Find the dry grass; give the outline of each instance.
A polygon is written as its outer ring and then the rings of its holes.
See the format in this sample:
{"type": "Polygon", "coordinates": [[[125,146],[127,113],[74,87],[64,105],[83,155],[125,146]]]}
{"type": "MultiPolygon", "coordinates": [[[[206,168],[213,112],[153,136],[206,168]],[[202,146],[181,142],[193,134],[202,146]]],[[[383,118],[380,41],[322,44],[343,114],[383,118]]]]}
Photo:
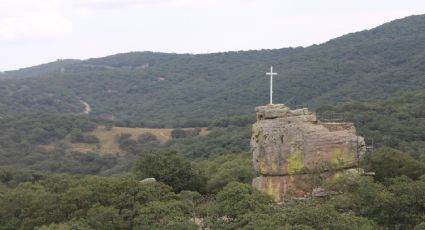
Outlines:
{"type": "MultiPolygon", "coordinates": [[[[95,152],[103,155],[106,154],[117,154],[121,155],[126,153],[119,148],[119,145],[116,139],[117,136],[124,133],[128,133],[132,135],[131,138],[136,140],[138,136],[145,133],[150,133],[156,136],[158,140],[162,143],[164,143],[171,140],[171,133],[173,129],[168,129],[164,128],[160,129],[144,128],[134,128],[118,127],[114,127],[108,131],[104,126],[98,126],[94,131],[89,134],[96,135],[100,142],[98,145],[94,144],[72,143],[71,147],[73,151],[86,152],[95,152]]],[[[203,136],[208,134],[207,128],[202,128],[199,135],[203,136]]],[[[190,130],[194,128],[186,128],[183,130],[190,130]]]]}

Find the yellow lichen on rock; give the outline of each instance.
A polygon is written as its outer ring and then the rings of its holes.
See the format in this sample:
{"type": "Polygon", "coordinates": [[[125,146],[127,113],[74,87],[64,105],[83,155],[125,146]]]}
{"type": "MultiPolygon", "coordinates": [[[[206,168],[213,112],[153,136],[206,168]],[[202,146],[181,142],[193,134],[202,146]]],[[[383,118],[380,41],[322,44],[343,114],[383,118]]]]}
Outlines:
{"type": "Polygon", "coordinates": [[[261,164],[260,162],[260,173],[263,173],[267,171],[267,167],[266,163],[262,162],[261,164]]]}
{"type": "Polygon", "coordinates": [[[342,149],[335,149],[332,154],[333,156],[331,162],[334,166],[338,167],[338,168],[343,166],[347,164],[348,162],[352,162],[353,161],[353,157],[349,154],[345,153],[342,149]]]}
{"type": "Polygon", "coordinates": [[[273,173],[277,172],[277,166],[276,162],[272,162],[272,166],[271,164],[272,168],[272,172],[275,172],[273,173]]]}
{"type": "Polygon", "coordinates": [[[304,168],[303,158],[301,150],[298,150],[298,149],[294,151],[290,153],[290,154],[288,157],[288,169],[287,167],[288,174],[294,174],[300,171],[304,168]]]}
{"type": "Polygon", "coordinates": [[[270,162],[272,162],[271,166],[273,174],[274,173],[276,173],[277,172],[277,168],[276,157],[274,154],[272,157],[272,161],[270,162]]]}
{"type": "Polygon", "coordinates": [[[280,194],[279,195],[280,189],[279,184],[272,183],[274,182],[270,179],[267,184],[267,189],[266,193],[272,197],[276,200],[279,200],[280,194]]]}
{"type": "Polygon", "coordinates": [[[254,167],[259,175],[252,184],[261,191],[268,193],[278,202],[294,197],[305,197],[324,180],[331,179],[339,172],[357,166],[358,162],[357,158],[366,152],[364,138],[356,136],[356,131],[353,123],[338,122],[328,123],[319,121],[314,113],[310,112],[307,108],[292,110],[282,104],[274,104],[272,105],[260,106],[256,108],[257,120],[252,129],[251,146],[254,167]]]}

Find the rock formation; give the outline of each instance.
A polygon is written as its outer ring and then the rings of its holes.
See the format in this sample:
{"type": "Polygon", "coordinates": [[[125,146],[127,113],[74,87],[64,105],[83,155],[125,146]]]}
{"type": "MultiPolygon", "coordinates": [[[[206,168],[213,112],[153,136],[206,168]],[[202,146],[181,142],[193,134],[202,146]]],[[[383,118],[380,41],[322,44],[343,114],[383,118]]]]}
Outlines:
{"type": "Polygon", "coordinates": [[[328,180],[347,170],[357,167],[359,157],[365,152],[364,138],[357,136],[353,123],[323,123],[317,120],[316,115],[306,109],[291,110],[283,104],[276,104],[256,107],[257,122],[253,125],[251,143],[251,149],[253,153],[253,161],[255,169],[260,176],[254,179],[253,184],[256,188],[273,196],[275,200],[279,202],[290,196],[302,197],[312,193],[318,186],[318,181],[328,180]]]}

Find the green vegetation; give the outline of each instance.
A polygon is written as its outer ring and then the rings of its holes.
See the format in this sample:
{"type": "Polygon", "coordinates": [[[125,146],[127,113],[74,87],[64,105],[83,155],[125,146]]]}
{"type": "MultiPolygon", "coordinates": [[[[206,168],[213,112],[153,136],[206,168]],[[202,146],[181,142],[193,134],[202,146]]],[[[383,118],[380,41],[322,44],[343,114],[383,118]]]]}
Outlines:
{"type": "Polygon", "coordinates": [[[305,48],[294,48],[195,55],[140,52],[114,55],[109,57],[79,61],[65,60],[17,71],[6,72],[2,77],[0,85],[0,110],[2,114],[30,113],[37,111],[60,113],[82,113],[84,106],[79,100],[82,99],[90,104],[93,110],[91,114],[137,121],[139,127],[168,126],[187,127],[206,126],[214,119],[252,114],[254,106],[267,103],[268,82],[264,74],[270,65],[274,65],[279,75],[275,82],[275,101],[289,105],[306,104],[313,106],[358,100],[381,99],[407,91],[424,89],[425,31],[425,15],[419,15],[391,22],[371,30],[351,34],[334,39],[326,43],[305,48]]]}
{"type": "Polygon", "coordinates": [[[202,193],[205,182],[205,180],[200,170],[193,166],[190,161],[179,155],[175,152],[165,152],[160,154],[145,154],[140,157],[134,167],[134,171],[138,179],[149,178],[154,178],[173,187],[176,192],[184,190],[198,191],[202,193]]]}
{"type": "Polygon", "coordinates": [[[345,195],[332,197],[329,202],[338,210],[343,210],[352,212],[356,215],[366,217],[378,224],[390,228],[395,226],[399,226],[403,229],[408,229],[424,221],[422,215],[424,208],[423,201],[425,197],[424,191],[425,181],[421,180],[411,180],[404,176],[386,180],[383,184],[373,182],[372,178],[366,177],[351,176],[349,177],[339,178],[331,187],[332,190],[345,195]]]}
{"type": "Polygon", "coordinates": [[[36,227],[46,226],[57,223],[70,227],[75,225],[84,229],[126,229],[131,228],[140,229],[149,225],[157,228],[176,225],[190,225],[188,212],[190,207],[172,191],[170,187],[159,183],[143,184],[129,177],[122,177],[116,178],[88,177],[80,178],[62,175],[53,175],[36,183],[24,182],[13,188],[7,188],[0,198],[1,208],[0,223],[1,229],[32,229],[36,227]],[[160,219],[155,215],[162,214],[161,209],[172,215],[165,219],[160,219]]]}
{"type": "Polygon", "coordinates": [[[185,137],[171,139],[171,129],[135,129],[114,127],[111,131],[106,131],[104,127],[100,125],[104,122],[85,116],[69,116],[42,114],[22,115],[14,117],[0,118],[0,166],[10,166],[20,168],[59,173],[85,174],[108,175],[130,172],[132,166],[139,154],[147,154],[160,151],[176,151],[192,159],[201,160],[231,153],[236,154],[249,150],[249,127],[211,128],[208,132],[205,128],[202,135],[200,135],[201,129],[180,129],[185,133],[185,137]],[[116,151],[112,148],[110,142],[116,142],[116,151]],[[124,131],[131,131],[134,135],[124,131]],[[118,136],[113,137],[116,132],[118,136]],[[107,151],[102,152],[106,147],[107,151]]]}
{"type": "Polygon", "coordinates": [[[196,229],[200,227],[212,229],[367,229],[390,228],[410,229],[424,224],[425,174],[425,157],[423,145],[423,93],[413,93],[385,100],[341,104],[337,106],[325,106],[318,109],[318,113],[341,112],[347,120],[362,121],[359,130],[360,134],[373,133],[377,150],[371,155],[367,155],[362,164],[366,170],[375,172],[374,178],[351,175],[342,177],[326,185],[326,191],[333,195],[326,198],[310,198],[300,201],[291,201],[281,205],[274,204],[267,195],[259,192],[250,185],[256,174],[252,166],[249,151],[250,126],[233,126],[223,120],[216,123],[226,127],[212,127],[201,136],[202,129],[166,129],[169,136],[166,140],[159,139],[155,129],[134,130],[127,128],[107,127],[109,121],[86,116],[38,115],[24,115],[0,119],[0,187],[0,229],[90,229],[196,229]],[[97,144],[99,129],[120,131],[116,141],[125,154],[121,156],[74,152],[69,144],[90,143],[97,144]],[[139,182],[153,176],[158,182],[139,182]],[[83,174],[120,175],[107,177],[93,176],[83,174]],[[63,172],[79,175],[58,174],[63,172]]]}
{"type": "Polygon", "coordinates": [[[81,143],[94,144],[98,144],[99,142],[99,140],[95,135],[87,134],[82,133],[81,130],[73,130],[70,135],[70,141],[73,143],[81,143]]]}
{"type": "Polygon", "coordinates": [[[217,157],[212,160],[206,160],[199,162],[198,167],[203,170],[204,174],[207,178],[206,185],[206,191],[214,193],[220,192],[219,191],[230,182],[239,182],[247,184],[251,183],[256,174],[252,165],[252,157],[250,153],[242,153],[240,154],[228,154],[217,157]]]}
{"type": "MultiPolygon", "coordinates": [[[[225,179],[221,170],[232,167],[220,165],[224,160],[235,168],[244,168],[243,162],[246,156],[236,158],[228,156],[217,160],[191,164],[187,159],[174,153],[160,153],[156,156],[142,156],[135,168],[136,174],[118,177],[74,176],[54,174],[43,174],[27,171],[0,169],[0,229],[54,229],[59,226],[65,229],[75,228],[80,229],[198,229],[199,227],[213,229],[391,229],[397,226],[401,229],[411,229],[416,225],[421,226],[425,220],[423,214],[425,210],[425,184],[424,175],[414,180],[402,174],[381,178],[383,182],[374,182],[373,178],[351,174],[341,177],[325,185],[326,191],[333,194],[325,199],[317,198],[289,201],[283,205],[273,203],[271,197],[254,189],[245,179],[241,179],[241,170],[231,170],[224,173],[232,178],[223,184],[212,183],[210,187],[202,183],[187,183],[206,172],[206,181],[214,181],[216,177],[225,179]],[[144,178],[142,174],[146,176],[158,175],[160,182],[141,182],[136,178],[144,178]],[[172,187],[164,184],[160,181],[174,185],[172,187]],[[148,168],[147,158],[152,162],[148,168]],[[196,174],[193,178],[189,178],[192,173],[196,174]],[[196,191],[181,190],[189,188],[196,191]]],[[[404,162],[402,167],[409,168],[410,162],[404,162]]],[[[379,154],[374,160],[375,164],[383,154],[379,154]]]]}
{"type": "Polygon", "coordinates": [[[372,101],[368,102],[353,102],[335,106],[324,106],[315,111],[319,114],[325,115],[328,113],[342,113],[344,120],[355,123],[357,130],[360,135],[365,137],[368,144],[372,144],[372,139],[376,148],[386,146],[398,149],[408,153],[417,158],[425,152],[425,91],[420,92],[405,94],[383,100],[372,101]]]}
{"type": "MultiPolygon", "coordinates": [[[[374,178],[351,175],[345,176],[325,185],[326,191],[333,195],[326,198],[309,198],[299,201],[291,201],[282,205],[273,203],[270,197],[254,189],[250,184],[256,174],[252,167],[251,154],[247,152],[250,133],[250,127],[210,127],[207,135],[197,135],[199,130],[184,130],[185,135],[162,143],[150,132],[134,136],[124,133],[117,137],[122,149],[129,152],[122,156],[100,156],[96,154],[70,152],[65,141],[80,141],[90,136],[101,121],[85,116],[34,115],[17,117],[0,119],[2,165],[10,165],[0,169],[0,229],[195,229],[201,228],[218,229],[364,229],[393,228],[410,229],[424,224],[425,200],[425,155],[420,154],[414,157],[402,151],[385,147],[366,157],[362,163],[367,170],[376,172],[374,178]],[[108,177],[84,175],[54,174],[58,172],[64,172],[76,174],[122,174],[108,177]],[[139,149],[133,152],[127,149],[134,142],[139,149]],[[139,182],[152,176],[159,182],[139,182]]],[[[370,102],[361,104],[386,104],[394,99],[388,101],[370,102]]],[[[411,95],[402,98],[411,98],[414,110],[415,100],[411,95]]],[[[363,111],[352,113],[361,116],[363,111]]],[[[338,107],[325,107],[332,110],[338,107]]],[[[376,120],[378,125],[383,120],[376,120]]],[[[411,123],[400,123],[407,126],[411,123]]],[[[393,113],[387,113],[390,118],[393,113]]]]}
{"type": "MultiPolygon", "coordinates": [[[[64,60],[22,70],[8,72],[1,76],[0,85],[0,230],[17,229],[213,229],[425,229],[425,95],[424,89],[425,32],[425,16],[413,16],[386,24],[372,30],[347,35],[317,46],[303,48],[196,55],[185,55],[142,52],[115,55],[103,58],[82,61],[64,60]],[[317,114],[342,113],[345,120],[355,122],[359,132],[369,144],[374,140],[375,150],[360,162],[367,172],[376,172],[374,176],[345,175],[323,185],[327,196],[320,198],[309,197],[277,204],[267,195],[250,186],[255,175],[249,151],[250,125],[254,122],[253,107],[266,102],[267,82],[260,77],[269,64],[275,65],[280,75],[276,82],[277,100],[288,104],[311,103],[318,107],[317,114]],[[79,115],[83,110],[82,98],[94,108],[91,116],[79,115]],[[412,91],[400,96],[400,91],[412,91]]],[[[289,161],[291,173],[302,169],[300,152],[295,148],[289,161]]],[[[342,153],[335,160],[335,165],[344,161],[342,153]]]]}
{"type": "MultiPolygon", "coordinates": [[[[383,181],[388,178],[393,178],[398,177],[404,175],[412,179],[417,179],[421,176],[425,174],[425,162],[421,161],[417,161],[413,159],[410,155],[403,153],[397,150],[386,147],[381,149],[365,160],[365,167],[370,171],[375,172],[375,179],[379,181],[383,181]]],[[[425,157],[423,154],[422,157],[425,157]]]]}
{"type": "Polygon", "coordinates": [[[377,150],[371,155],[367,155],[362,164],[366,170],[376,172],[374,177],[345,176],[325,185],[326,191],[334,195],[324,198],[309,198],[299,201],[291,201],[282,205],[274,204],[267,195],[259,192],[250,185],[256,174],[253,169],[249,149],[250,127],[229,126],[227,122],[217,123],[227,127],[211,127],[202,136],[199,129],[175,129],[178,135],[172,138],[173,129],[167,129],[169,137],[166,141],[157,139],[159,130],[147,129],[137,131],[127,128],[120,128],[117,142],[125,155],[119,156],[74,152],[67,144],[91,143],[98,144],[94,138],[99,130],[114,130],[119,128],[106,126],[109,121],[86,116],[24,115],[0,119],[0,152],[1,156],[0,179],[0,229],[119,229],[196,229],[200,227],[212,229],[367,229],[390,228],[410,229],[424,224],[425,174],[425,155],[421,144],[423,140],[422,119],[423,93],[413,93],[385,100],[342,104],[334,107],[328,106],[318,109],[319,113],[333,112],[344,113],[345,119],[362,121],[359,131],[363,133],[374,131],[377,150]],[[393,142],[386,142],[387,138],[379,139],[379,135],[391,135],[393,142]],[[388,147],[395,141],[401,144],[399,150],[388,147]],[[139,182],[152,176],[159,182],[139,182]],[[120,175],[105,177],[81,174],[120,175]],[[399,132],[389,132],[396,127],[399,132]],[[58,174],[64,172],[79,175],[58,174]]]}
{"type": "MultiPolygon", "coordinates": [[[[107,156],[103,157],[92,153],[84,154],[67,150],[66,144],[63,140],[69,135],[84,132],[88,132],[94,130],[96,126],[95,122],[84,116],[79,117],[75,116],[60,116],[44,114],[30,116],[19,116],[0,119],[0,166],[12,166],[20,168],[25,168],[44,171],[57,172],[67,172],[79,174],[96,174],[117,164],[117,158],[113,156],[107,156]]],[[[88,136],[84,136],[86,142],[88,136]]]]}
{"type": "MultiPolygon", "coordinates": [[[[172,129],[162,128],[150,128],[128,127],[117,127],[112,125],[107,122],[103,122],[107,125],[100,125],[93,131],[86,134],[96,136],[99,140],[100,149],[95,144],[87,145],[83,145],[87,150],[98,153],[102,155],[109,154],[118,154],[122,155],[128,153],[134,153],[140,151],[141,145],[153,144],[156,142],[164,143],[168,142],[171,138],[170,132],[171,134],[172,129]]],[[[81,145],[72,145],[72,147],[77,147],[81,145]]],[[[101,121],[99,124],[103,124],[101,121]]]]}
{"type": "Polygon", "coordinates": [[[193,159],[203,159],[214,158],[227,153],[231,153],[235,154],[243,152],[249,151],[249,144],[251,131],[249,127],[238,127],[230,126],[232,127],[224,128],[217,127],[215,128],[211,128],[209,134],[205,136],[195,136],[178,139],[174,139],[164,145],[165,148],[175,150],[193,159]]]}

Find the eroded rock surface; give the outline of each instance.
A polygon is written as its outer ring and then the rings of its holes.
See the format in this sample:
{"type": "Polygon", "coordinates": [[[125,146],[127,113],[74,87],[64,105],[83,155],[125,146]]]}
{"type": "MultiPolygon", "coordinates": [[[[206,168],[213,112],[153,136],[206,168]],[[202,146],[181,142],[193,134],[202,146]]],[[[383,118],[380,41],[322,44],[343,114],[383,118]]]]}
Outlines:
{"type": "Polygon", "coordinates": [[[254,166],[260,177],[255,179],[253,183],[259,190],[266,192],[275,197],[276,201],[282,201],[283,197],[292,189],[297,190],[304,189],[305,179],[308,174],[347,169],[357,167],[358,159],[365,151],[364,138],[356,136],[356,130],[352,123],[322,123],[318,121],[315,114],[304,109],[291,110],[283,104],[272,105],[260,106],[256,108],[257,117],[257,121],[253,126],[252,132],[251,147],[253,154],[253,160],[254,166]]]}

